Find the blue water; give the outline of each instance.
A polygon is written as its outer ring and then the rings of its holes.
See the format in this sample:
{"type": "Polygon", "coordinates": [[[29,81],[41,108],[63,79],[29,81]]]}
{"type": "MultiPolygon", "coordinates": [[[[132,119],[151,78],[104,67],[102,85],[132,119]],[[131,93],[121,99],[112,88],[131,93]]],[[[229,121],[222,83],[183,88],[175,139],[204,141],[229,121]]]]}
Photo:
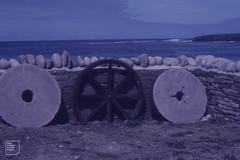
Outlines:
{"type": "Polygon", "coordinates": [[[157,40],[85,40],[63,41],[34,41],[12,42],[0,42],[0,58],[4,58],[8,59],[13,58],[17,58],[21,54],[31,54],[36,55],[43,54],[46,58],[50,58],[53,53],[58,53],[62,54],[63,51],[66,50],[70,53],[72,57],[76,57],[78,55],[84,56],[111,57],[119,58],[120,57],[132,57],[137,56],[143,53],[153,56],[171,57],[175,57],[183,54],[189,56],[200,54],[209,54],[213,55],[217,57],[224,57],[235,61],[240,60],[240,42],[193,42],[188,40],[174,39],[161,39],[157,40]]]}

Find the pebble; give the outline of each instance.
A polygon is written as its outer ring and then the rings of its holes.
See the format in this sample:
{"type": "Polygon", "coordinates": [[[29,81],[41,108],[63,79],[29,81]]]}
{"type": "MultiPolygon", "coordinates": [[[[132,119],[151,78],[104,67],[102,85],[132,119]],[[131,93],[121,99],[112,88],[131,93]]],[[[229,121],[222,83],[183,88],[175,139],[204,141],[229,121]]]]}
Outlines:
{"type": "Polygon", "coordinates": [[[83,61],[84,61],[85,66],[87,66],[91,64],[91,61],[89,57],[84,57],[83,61]]]}
{"type": "Polygon", "coordinates": [[[54,67],[59,68],[63,67],[62,66],[62,62],[61,57],[58,53],[54,53],[52,56],[52,61],[54,65],[54,67]]]}
{"type": "Polygon", "coordinates": [[[140,61],[138,57],[134,57],[130,58],[136,66],[140,66],[140,61]]]}
{"type": "Polygon", "coordinates": [[[11,67],[12,67],[16,66],[20,64],[18,60],[14,59],[10,59],[9,62],[11,67]]]}
{"type": "Polygon", "coordinates": [[[85,65],[85,64],[81,56],[77,56],[77,62],[79,67],[84,67],[85,65]]]}
{"type": "Polygon", "coordinates": [[[189,57],[188,59],[187,57],[188,63],[188,64],[192,66],[196,66],[197,63],[196,62],[193,58],[189,57]]]}
{"type": "Polygon", "coordinates": [[[91,61],[91,63],[93,63],[99,60],[98,59],[96,56],[94,56],[90,59],[91,61]]]}
{"type": "Polygon", "coordinates": [[[143,67],[147,67],[149,65],[149,61],[148,56],[147,54],[143,54],[138,57],[140,61],[140,65],[143,67]]]}
{"type": "Polygon", "coordinates": [[[27,63],[34,65],[35,65],[35,59],[33,55],[31,54],[27,54],[26,57],[27,63]]]}
{"type": "Polygon", "coordinates": [[[76,59],[72,59],[71,61],[72,63],[73,68],[74,67],[78,67],[78,63],[76,59]]]}
{"type": "Polygon", "coordinates": [[[9,61],[5,59],[0,59],[0,69],[7,69],[11,67],[9,61]]]}
{"type": "Polygon", "coordinates": [[[50,59],[46,59],[46,69],[52,69],[54,67],[53,63],[50,59]]]}
{"type": "Polygon", "coordinates": [[[163,58],[159,56],[155,56],[156,61],[156,65],[160,65],[159,66],[163,64],[163,58]]]}
{"type": "Polygon", "coordinates": [[[186,67],[184,66],[188,65],[188,61],[186,56],[184,55],[182,55],[178,57],[179,63],[179,65],[182,67],[186,67]]]}
{"type": "Polygon", "coordinates": [[[155,66],[156,64],[156,59],[154,57],[150,56],[148,57],[149,59],[149,66],[155,66]]]}
{"type": "Polygon", "coordinates": [[[167,66],[175,66],[179,64],[179,60],[176,58],[172,57],[168,57],[163,60],[163,64],[167,66]]]}
{"type": "Polygon", "coordinates": [[[45,68],[46,67],[46,63],[45,59],[43,55],[39,55],[35,57],[35,59],[36,65],[42,68],[45,68]]]}
{"type": "Polygon", "coordinates": [[[18,58],[19,63],[22,64],[26,64],[27,63],[27,59],[25,55],[19,55],[18,58]]]}
{"type": "Polygon", "coordinates": [[[127,58],[119,58],[119,60],[125,63],[131,67],[135,66],[134,65],[133,61],[127,58]]]}

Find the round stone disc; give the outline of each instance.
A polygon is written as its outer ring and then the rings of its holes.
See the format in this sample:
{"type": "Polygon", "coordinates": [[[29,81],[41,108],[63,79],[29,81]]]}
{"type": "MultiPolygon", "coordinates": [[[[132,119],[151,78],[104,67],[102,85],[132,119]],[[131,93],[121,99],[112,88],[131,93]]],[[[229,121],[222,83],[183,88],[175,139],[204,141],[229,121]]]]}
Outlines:
{"type": "Polygon", "coordinates": [[[57,82],[52,75],[43,69],[39,67],[27,64],[22,64],[9,69],[0,77],[0,103],[1,101],[0,110],[0,114],[5,121],[13,126],[18,127],[40,127],[45,125],[53,119],[59,108],[61,101],[61,94],[60,89],[57,82]]]}
{"type": "Polygon", "coordinates": [[[204,114],[206,110],[207,100],[206,92],[204,87],[197,77],[196,77],[191,73],[183,69],[171,69],[162,73],[156,80],[153,87],[153,98],[155,105],[157,109],[161,114],[164,117],[168,120],[175,123],[190,123],[197,122],[204,114]]]}

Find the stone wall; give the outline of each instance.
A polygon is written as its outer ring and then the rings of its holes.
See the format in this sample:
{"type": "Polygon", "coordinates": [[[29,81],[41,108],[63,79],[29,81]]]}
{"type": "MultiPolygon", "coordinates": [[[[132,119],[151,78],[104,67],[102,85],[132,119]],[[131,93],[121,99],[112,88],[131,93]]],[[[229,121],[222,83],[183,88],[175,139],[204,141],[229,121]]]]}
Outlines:
{"type": "MultiPolygon", "coordinates": [[[[227,73],[208,70],[204,70],[200,68],[188,68],[182,68],[188,70],[193,74],[200,80],[205,87],[207,96],[208,97],[207,110],[206,114],[210,114],[212,118],[219,120],[240,121],[240,105],[239,107],[240,99],[240,74],[235,74],[227,73]]],[[[61,89],[63,99],[69,112],[70,116],[72,116],[72,110],[74,106],[73,91],[74,86],[76,83],[77,77],[81,74],[82,70],[71,71],[61,70],[49,70],[50,73],[55,77],[58,82],[61,89]]],[[[139,77],[142,84],[145,98],[145,106],[146,110],[145,115],[145,119],[151,119],[151,110],[154,105],[152,102],[152,88],[154,83],[156,79],[159,75],[170,67],[166,68],[156,68],[158,67],[150,69],[142,68],[135,69],[135,70],[139,77]]]]}
{"type": "MultiPolygon", "coordinates": [[[[222,120],[238,122],[240,121],[240,109],[239,105],[240,99],[240,61],[234,62],[228,59],[215,57],[210,55],[204,56],[187,57],[183,55],[178,57],[170,57],[162,58],[158,56],[153,57],[143,54],[138,57],[126,58],[120,58],[118,59],[126,63],[136,71],[142,84],[145,98],[145,106],[146,110],[145,115],[145,119],[152,119],[151,111],[154,106],[151,99],[152,89],[154,83],[156,79],[161,73],[170,68],[181,68],[189,71],[199,78],[199,79],[205,87],[208,99],[206,115],[210,114],[212,118],[222,120]]],[[[42,56],[34,57],[31,55],[23,55],[19,56],[18,60],[12,59],[8,61],[4,59],[0,59],[0,75],[6,71],[9,68],[19,64],[26,63],[32,64],[47,69],[55,78],[59,84],[62,93],[62,97],[67,107],[70,118],[74,118],[73,114],[74,102],[73,90],[75,86],[78,76],[81,75],[82,71],[85,67],[101,58],[91,57],[93,58],[84,57],[83,59],[79,56],[75,59],[71,59],[70,55],[65,51],[61,57],[59,54],[54,54],[51,60],[46,59],[42,56]]]]}

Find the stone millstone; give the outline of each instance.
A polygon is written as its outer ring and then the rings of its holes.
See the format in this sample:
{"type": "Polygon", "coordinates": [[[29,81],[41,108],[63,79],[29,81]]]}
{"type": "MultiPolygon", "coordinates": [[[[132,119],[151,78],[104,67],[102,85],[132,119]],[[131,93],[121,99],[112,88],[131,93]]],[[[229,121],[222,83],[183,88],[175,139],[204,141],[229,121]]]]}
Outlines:
{"type": "Polygon", "coordinates": [[[185,70],[179,69],[170,69],[161,74],[156,80],[154,84],[153,91],[153,99],[156,107],[159,112],[164,117],[168,120],[175,123],[191,123],[196,122],[204,115],[206,108],[207,102],[207,98],[204,86],[202,84],[194,75],[189,72],[185,70]]]}
{"type": "Polygon", "coordinates": [[[13,126],[18,127],[40,127],[45,125],[53,119],[59,108],[61,101],[61,94],[60,89],[57,82],[52,75],[43,69],[39,67],[28,64],[15,66],[9,69],[0,77],[0,99],[1,103],[0,108],[0,114],[5,121],[13,126]]]}

